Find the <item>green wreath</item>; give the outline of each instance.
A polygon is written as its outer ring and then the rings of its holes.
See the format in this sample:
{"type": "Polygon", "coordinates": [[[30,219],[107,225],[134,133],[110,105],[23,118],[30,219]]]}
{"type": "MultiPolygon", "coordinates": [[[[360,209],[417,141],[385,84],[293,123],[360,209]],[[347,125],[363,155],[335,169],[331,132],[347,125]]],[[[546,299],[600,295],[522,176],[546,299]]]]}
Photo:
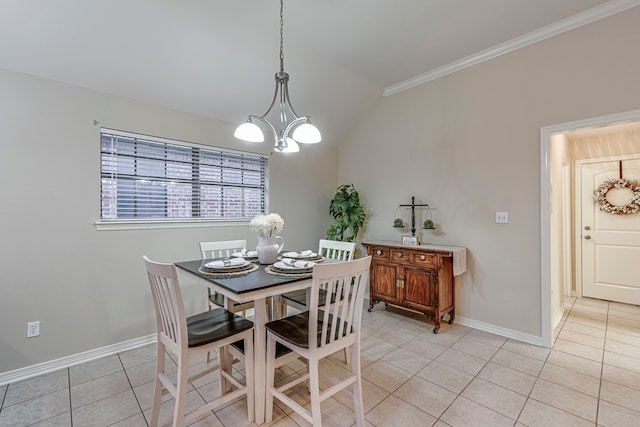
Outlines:
{"type": "Polygon", "coordinates": [[[614,215],[631,214],[640,213],[640,183],[636,180],[629,180],[621,178],[607,180],[596,189],[593,196],[601,211],[614,215]],[[606,195],[612,188],[629,188],[632,192],[632,196],[630,202],[625,205],[613,205],[607,200],[606,195]]]}

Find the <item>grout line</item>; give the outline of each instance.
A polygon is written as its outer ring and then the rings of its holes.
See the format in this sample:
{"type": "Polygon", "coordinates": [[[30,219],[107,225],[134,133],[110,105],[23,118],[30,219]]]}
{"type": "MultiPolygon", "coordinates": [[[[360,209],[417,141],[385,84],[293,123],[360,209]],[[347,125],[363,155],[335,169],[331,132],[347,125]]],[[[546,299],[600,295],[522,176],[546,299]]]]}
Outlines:
{"type": "MultiPolygon", "coordinates": [[[[122,368],[132,393],[140,410],[140,413],[147,426],[149,425],[148,421],[147,421],[137,395],[136,395],[135,391],[123,362],[120,356],[120,353],[117,353],[117,356],[122,368]]],[[[154,377],[154,382],[155,380],[155,375],[154,377]]]]}

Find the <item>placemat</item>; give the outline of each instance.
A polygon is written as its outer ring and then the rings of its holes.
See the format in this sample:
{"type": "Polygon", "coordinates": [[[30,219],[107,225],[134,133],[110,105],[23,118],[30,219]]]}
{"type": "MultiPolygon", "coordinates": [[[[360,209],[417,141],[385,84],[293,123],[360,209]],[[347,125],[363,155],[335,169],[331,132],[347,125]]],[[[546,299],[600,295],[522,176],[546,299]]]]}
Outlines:
{"type": "Polygon", "coordinates": [[[267,266],[266,268],[265,266],[265,272],[272,275],[288,277],[312,277],[313,273],[314,272],[296,273],[282,273],[275,271],[274,271],[269,267],[271,266],[267,266]]]}
{"type": "Polygon", "coordinates": [[[201,266],[198,270],[198,273],[209,276],[216,277],[216,278],[231,277],[244,275],[255,271],[259,269],[259,265],[251,263],[249,267],[244,269],[228,272],[213,272],[204,270],[201,266]]]}

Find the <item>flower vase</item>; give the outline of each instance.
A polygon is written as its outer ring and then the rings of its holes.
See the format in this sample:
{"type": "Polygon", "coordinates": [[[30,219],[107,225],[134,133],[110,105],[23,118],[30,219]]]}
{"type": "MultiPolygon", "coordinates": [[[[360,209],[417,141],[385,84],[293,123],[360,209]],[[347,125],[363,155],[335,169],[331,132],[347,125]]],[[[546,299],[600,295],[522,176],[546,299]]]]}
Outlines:
{"type": "Polygon", "coordinates": [[[256,248],[259,264],[271,264],[276,263],[278,254],[282,251],[284,243],[283,237],[279,236],[258,236],[258,244],[256,248]]]}

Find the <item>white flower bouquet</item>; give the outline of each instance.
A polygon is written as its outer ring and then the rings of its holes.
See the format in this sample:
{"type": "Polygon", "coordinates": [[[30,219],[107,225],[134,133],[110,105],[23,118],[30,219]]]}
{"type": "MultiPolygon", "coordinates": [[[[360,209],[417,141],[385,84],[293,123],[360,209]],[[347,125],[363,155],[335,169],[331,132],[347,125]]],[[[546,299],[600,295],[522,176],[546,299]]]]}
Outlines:
{"type": "Polygon", "coordinates": [[[259,215],[253,218],[250,223],[250,228],[255,231],[261,236],[273,236],[275,232],[279,232],[283,230],[284,225],[284,221],[280,215],[276,213],[271,213],[266,215],[259,215]]]}

